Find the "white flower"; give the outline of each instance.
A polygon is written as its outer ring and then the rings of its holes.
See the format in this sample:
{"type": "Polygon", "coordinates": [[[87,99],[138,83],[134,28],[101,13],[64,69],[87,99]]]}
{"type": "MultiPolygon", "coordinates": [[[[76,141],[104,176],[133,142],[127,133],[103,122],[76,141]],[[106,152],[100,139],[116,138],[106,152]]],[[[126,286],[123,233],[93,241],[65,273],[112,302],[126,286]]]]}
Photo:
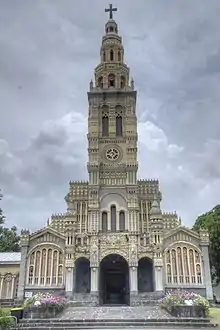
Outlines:
{"type": "Polygon", "coordinates": [[[41,302],[39,301],[35,301],[34,306],[40,306],[41,304],[41,302]]]}
{"type": "Polygon", "coordinates": [[[191,300],[185,300],[184,303],[189,306],[192,306],[193,305],[193,301],[191,300]]]}

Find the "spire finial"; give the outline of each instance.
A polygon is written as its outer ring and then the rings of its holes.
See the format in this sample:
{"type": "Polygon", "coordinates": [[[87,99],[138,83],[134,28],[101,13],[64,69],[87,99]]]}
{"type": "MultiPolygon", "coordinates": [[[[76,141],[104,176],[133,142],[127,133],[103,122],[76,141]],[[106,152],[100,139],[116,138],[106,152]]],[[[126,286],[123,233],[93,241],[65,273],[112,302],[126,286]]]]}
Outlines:
{"type": "Polygon", "coordinates": [[[107,7],[105,10],[105,12],[109,12],[109,18],[110,20],[113,19],[113,12],[116,12],[117,10],[117,8],[114,8],[112,4],[110,4],[108,9],[107,7]]]}

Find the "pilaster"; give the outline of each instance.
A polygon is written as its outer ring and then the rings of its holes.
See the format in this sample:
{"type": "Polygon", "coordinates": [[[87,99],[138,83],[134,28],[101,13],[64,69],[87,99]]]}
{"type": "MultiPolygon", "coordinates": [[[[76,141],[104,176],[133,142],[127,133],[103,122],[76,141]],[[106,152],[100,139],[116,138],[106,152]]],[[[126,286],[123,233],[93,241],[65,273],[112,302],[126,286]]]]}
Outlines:
{"type": "Polygon", "coordinates": [[[158,291],[163,291],[163,262],[162,258],[156,258],[158,259],[154,259],[154,273],[155,287],[155,291],[160,292],[158,291]]]}
{"type": "Polygon", "coordinates": [[[130,292],[137,293],[138,291],[138,275],[137,266],[130,266],[129,268],[129,272],[130,288],[130,292]]]}
{"type": "Polygon", "coordinates": [[[70,298],[73,296],[74,282],[74,268],[72,267],[68,267],[67,269],[66,267],[65,280],[65,289],[66,295],[69,299],[70,298]]]}
{"type": "Polygon", "coordinates": [[[202,251],[203,261],[203,280],[206,287],[206,298],[211,301],[213,300],[213,293],[212,282],[210,266],[209,253],[209,247],[207,243],[202,243],[201,247],[202,251]]]}
{"type": "Polygon", "coordinates": [[[29,237],[30,233],[29,230],[22,230],[21,233],[21,258],[19,274],[18,293],[17,295],[19,300],[23,300],[24,298],[25,285],[26,277],[26,272],[27,274],[27,279],[28,277],[27,262],[27,258],[29,242],[29,237]]]}
{"type": "Polygon", "coordinates": [[[92,236],[90,242],[90,267],[91,285],[91,293],[96,293],[98,292],[98,288],[99,270],[99,248],[98,237],[96,236],[92,236]]]}
{"type": "Polygon", "coordinates": [[[200,229],[199,235],[200,235],[201,240],[200,244],[202,252],[202,263],[203,281],[206,287],[206,298],[211,301],[213,300],[213,293],[212,282],[210,266],[209,253],[209,246],[210,242],[209,239],[209,235],[208,231],[204,229],[200,229]]]}
{"type": "Polygon", "coordinates": [[[90,268],[91,272],[90,270],[91,278],[91,293],[97,293],[98,291],[98,284],[99,272],[99,268],[97,267],[92,267],[90,268]]]}

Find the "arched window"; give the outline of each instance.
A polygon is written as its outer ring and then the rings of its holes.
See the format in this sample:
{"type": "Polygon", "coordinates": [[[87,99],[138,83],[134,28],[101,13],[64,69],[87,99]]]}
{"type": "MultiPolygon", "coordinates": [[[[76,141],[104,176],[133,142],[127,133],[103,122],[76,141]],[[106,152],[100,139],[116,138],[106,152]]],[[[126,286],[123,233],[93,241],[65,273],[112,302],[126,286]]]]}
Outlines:
{"type": "Polygon", "coordinates": [[[113,205],[111,207],[111,230],[112,232],[116,232],[116,207],[117,206],[113,205]]]}
{"type": "Polygon", "coordinates": [[[121,76],[120,81],[120,86],[122,89],[125,88],[126,83],[125,85],[125,83],[126,81],[124,76],[121,76]]]}
{"type": "Polygon", "coordinates": [[[104,50],[103,55],[103,60],[105,63],[106,59],[106,54],[104,50]]]}
{"type": "Polygon", "coordinates": [[[113,33],[114,29],[111,25],[110,30],[111,33],[112,31],[113,33]]]}
{"type": "Polygon", "coordinates": [[[109,119],[107,115],[104,115],[102,118],[102,136],[104,137],[109,135],[109,119]]]}
{"type": "Polygon", "coordinates": [[[101,75],[98,79],[98,86],[99,88],[103,88],[103,78],[101,75]]]}
{"type": "Polygon", "coordinates": [[[119,216],[119,230],[121,231],[125,231],[125,215],[124,211],[120,211],[119,216]]]}
{"type": "Polygon", "coordinates": [[[116,136],[122,136],[123,132],[122,123],[122,116],[118,115],[116,117],[116,136]]]}
{"type": "Polygon", "coordinates": [[[63,257],[62,253],[55,248],[42,248],[33,252],[32,252],[29,258],[28,275],[27,281],[29,285],[46,286],[54,286],[59,285],[63,283],[63,257]]]}
{"type": "Polygon", "coordinates": [[[121,53],[122,52],[118,51],[118,60],[120,63],[121,59],[121,53]]]}
{"type": "Polygon", "coordinates": [[[172,249],[167,251],[165,255],[166,268],[167,276],[167,284],[179,284],[177,285],[188,284],[194,285],[197,284],[202,284],[202,270],[201,253],[193,247],[189,245],[183,246],[176,246],[172,247],[172,249]]]}
{"type": "Polygon", "coordinates": [[[114,74],[110,74],[108,78],[108,86],[111,87],[115,87],[115,75],[114,74]]]}
{"type": "Polygon", "coordinates": [[[108,228],[107,217],[107,212],[103,212],[102,215],[102,232],[107,232],[108,228]]]}
{"type": "Polygon", "coordinates": [[[114,59],[114,54],[113,50],[110,50],[110,61],[113,61],[114,59]]]}

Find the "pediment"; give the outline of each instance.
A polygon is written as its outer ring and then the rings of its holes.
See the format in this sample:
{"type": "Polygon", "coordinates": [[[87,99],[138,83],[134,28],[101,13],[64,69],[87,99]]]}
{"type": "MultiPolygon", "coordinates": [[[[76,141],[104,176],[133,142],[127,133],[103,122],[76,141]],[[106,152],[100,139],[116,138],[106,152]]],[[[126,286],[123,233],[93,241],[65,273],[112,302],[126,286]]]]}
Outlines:
{"type": "Polygon", "coordinates": [[[172,238],[173,241],[191,241],[193,237],[193,239],[200,240],[200,237],[198,233],[186,227],[182,226],[178,226],[170,231],[166,234],[165,233],[164,239],[172,238]]]}
{"type": "Polygon", "coordinates": [[[66,238],[63,234],[56,230],[49,227],[45,227],[34,233],[30,236],[30,241],[37,240],[38,243],[48,242],[53,243],[57,243],[61,240],[65,240],[66,238]]]}

